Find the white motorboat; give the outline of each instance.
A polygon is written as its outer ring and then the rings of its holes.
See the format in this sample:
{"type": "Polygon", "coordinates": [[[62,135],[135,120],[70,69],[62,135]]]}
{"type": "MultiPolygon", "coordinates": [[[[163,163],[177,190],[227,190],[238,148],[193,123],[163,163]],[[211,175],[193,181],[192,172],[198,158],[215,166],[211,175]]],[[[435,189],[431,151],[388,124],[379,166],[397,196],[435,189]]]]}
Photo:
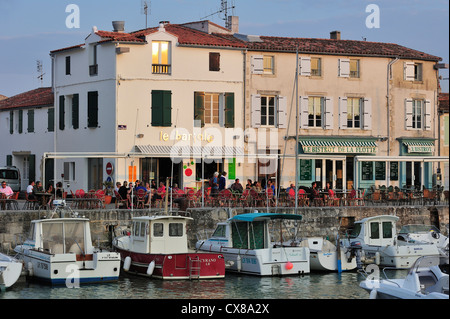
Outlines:
{"type": "Polygon", "coordinates": [[[10,287],[16,283],[20,276],[22,272],[23,266],[22,262],[13,257],[0,253],[0,292],[10,287]]]}
{"type": "Polygon", "coordinates": [[[406,242],[425,243],[430,243],[435,244],[440,252],[441,257],[447,257],[440,260],[448,265],[449,251],[449,241],[448,237],[441,233],[437,227],[431,225],[411,224],[402,227],[398,235],[398,239],[406,242]]]}
{"type": "Polygon", "coordinates": [[[75,287],[79,284],[117,281],[120,273],[120,253],[106,251],[93,247],[89,220],[85,218],[56,218],[35,220],[31,221],[30,237],[22,244],[15,247],[18,259],[22,260],[28,277],[38,279],[54,285],[65,285],[69,287],[75,287]]]}
{"type": "Polygon", "coordinates": [[[352,252],[352,249],[346,248],[341,245],[338,247],[328,240],[321,237],[302,238],[301,245],[309,248],[310,252],[310,267],[311,271],[326,271],[337,272],[353,270],[357,268],[356,257],[355,253],[352,252]]]}
{"type": "Polygon", "coordinates": [[[371,299],[449,299],[449,275],[442,272],[439,266],[441,263],[438,257],[425,256],[417,259],[411,268],[410,268],[406,277],[402,279],[388,279],[385,274],[386,279],[381,279],[376,276],[369,275],[366,279],[360,283],[360,287],[369,292],[371,299]]]}
{"type": "Polygon", "coordinates": [[[420,242],[407,242],[402,240],[398,240],[397,235],[396,223],[400,217],[388,215],[381,215],[379,216],[369,217],[356,222],[350,235],[341,240],[346,248],[354,248],[357,252],[357,262],[367,264],[373,263],[381,266],[394,267],[400,269],[409,269],[420,256],[432,256],[439,257],[440,253],[436,245],[432,243],[420,242]]]}
{"type": "MultiPolygon", "coordinates": [[[[271,241],[271,234],[270,230],[271,226],[275,226],[276,221],[280,221],[279,226],[284,221],[300,221],[303,216],[294,214],[266,213],[249,213],[247,214],[240,214],[230,218],[225,222],[218,223],[217,227],[212,236],[205,240],[201,240],[196,243],[196,248],[200,250],[214,252],[221,252],[224,256],[228,271],[263,276],[304,274],[310,272],[309,248],[307,247],[288,245],[281,243],[276,244],[271,241]]],[[[279,230],[278,235],[283,231],[279,230]]]]}

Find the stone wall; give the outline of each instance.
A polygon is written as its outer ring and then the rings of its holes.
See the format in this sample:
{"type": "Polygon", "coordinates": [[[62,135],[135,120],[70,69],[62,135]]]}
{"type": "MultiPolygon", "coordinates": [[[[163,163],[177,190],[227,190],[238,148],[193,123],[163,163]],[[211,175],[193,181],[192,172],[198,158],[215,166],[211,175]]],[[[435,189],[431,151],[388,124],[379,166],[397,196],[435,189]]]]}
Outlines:
{"type": "MultiPolygon", "coordinates": [[[[446,226],[449,222],[449,206],[357,206],[355,207],[312,207],[299,209],[298,213],[302,215],[303,219],[299,225],[300,236],[305,237],[317,236],[322,237],[327,237],[331,240],[335,239],[339,227],[350,228],[354,222],[363,218],[378,215],[396,215],[400,218],[397,226],[399,230],[403,224],[439,224],[442,233],[448,237],[446,226]]],[[[131,216],[142,216],[150,214],[148,210],[120,210],[110,209],[108,210],[82,210],[78,211],[80,215],[89,218],[91,222],[91,231],[94,244],[109,247],[113,231],[129,225],[131,216]]],[[[188,210],[188,214],[194,219],[189,225],[189,241],[190,247],[194,247],[196,241],[208,237],[214,230],[217,222],[224,221],[229,217],[237,214],[253,212],[255,209],[239,208],[197,208],[188,210]]],[[[31,220],[45,217],[46,212],[28,211],[0,211],[0,251],[11,252],[17,242],[20,242],[20,235],[28,234],[31,220]]],[[[295,213],[293,208],[280,208],[276,212],[295,213]]],[[[266,212],[267,208],[260,208],[259,212],[266,212]]],[[[152,214],[158,213],[158,210],[152,209],[152,214]]],[[[287,228],[294,228],[294,223],[287,228]]],[[[273,207],[269,212],[275,212],[273,207]]]]}

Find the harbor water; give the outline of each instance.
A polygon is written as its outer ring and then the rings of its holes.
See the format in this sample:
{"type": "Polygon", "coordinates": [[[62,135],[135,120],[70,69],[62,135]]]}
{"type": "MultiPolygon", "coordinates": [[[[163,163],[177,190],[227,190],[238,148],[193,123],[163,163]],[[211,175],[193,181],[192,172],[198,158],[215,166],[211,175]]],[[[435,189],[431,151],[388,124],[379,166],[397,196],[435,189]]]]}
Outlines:
{"type": "MultiPolygon", "coordinates": [[[[280,277],[262,277],[233,274],[227,274],[224,279],[212,280],[165,280],[153,279],[126,274],[121,275],[118,282],[99,284],[82,285],[78,288],[69,288],[65,286],[55,287],[36,282],[30,282],[22,279],[9,289],[0,294],[0,299],[78,299],[166,299],[170,300],[189,299],[206,299],[211,300],[234,299],[246,300],[263,299],[293,300],[300,299],[369,299],[369,294],[358,286],[366,277],[355,271],[351,272],[335,273],[312,273],[298,276],[280,277]]],[[[393,270],[386,273],[392,278],[400,278],[406,275],[406,270],[393,270]]]]}

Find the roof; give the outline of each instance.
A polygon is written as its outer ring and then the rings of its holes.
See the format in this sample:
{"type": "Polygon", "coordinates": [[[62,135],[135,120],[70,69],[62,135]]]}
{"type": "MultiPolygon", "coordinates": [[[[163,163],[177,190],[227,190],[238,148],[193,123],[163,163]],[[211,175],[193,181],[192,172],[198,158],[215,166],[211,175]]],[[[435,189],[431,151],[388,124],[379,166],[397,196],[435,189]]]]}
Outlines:
{"type": "Polygon", "coordinates": [[[42,87],[44,88],[39,88],[16,95],[6,99],[0,101],[0,110],[8,109],[25,107],[48,106],[54,106],[54,95],[51,87],[42,87]]]}
{"type": "MultiPolygon", "coordinates": [[[[246,42],[246,46],[249,50],[254,51],[296,52],[307,53],[341,55],[370,56],[380,56],[437,61],[443,60],[442,58],[396,44],[390,43],[350,40],[310,38],[301,38],[279,37],[261,36],[257,37],[253,36],[258,40],[254,41],[251,40],[246,42]]],[[[226,38],[235,37],[223,34],[221,37],[226,38]]]]}
{"type": "MultiPolygon", "coordinates": [[[[441,61],[442,58],[396,44],[390,43],[351,40],[308,38],[277,37],[267,36],[251,36],[239,34],[215,33],[208,33],[194,29],[188,26],[193,23],[179,24],[172,24],[168,23],[164,25],[164,31],[177,37],[179,45],[213,47],[238,48],[254,51],[289,52],[297,52],[302,53],[365,56],[397,57],[407,59],[414,59],[434,61],[441,61]]],[[[96,31],[94,32],[102,38],[98,43],[113,42],[122,42],[140,44],[146,43],[145,36],[159,31],[161,27],[153,27],[128,33],[124,32],[96,31]]],[[[53,53],[80,47],[83,45],[78,45],[57,50],[51,51],[53,53]]]]}

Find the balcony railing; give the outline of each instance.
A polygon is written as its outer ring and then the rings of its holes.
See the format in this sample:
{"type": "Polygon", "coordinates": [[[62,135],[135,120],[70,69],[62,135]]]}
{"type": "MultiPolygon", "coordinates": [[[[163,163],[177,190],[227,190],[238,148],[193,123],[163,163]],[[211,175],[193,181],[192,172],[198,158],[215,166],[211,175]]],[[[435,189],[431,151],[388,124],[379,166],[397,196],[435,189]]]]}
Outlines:
{"type": "Polygon", "coordinates": [[[163,64],[153,64],[152,67],[152,73],[155,74],[171,74],[171,65],[163,64]]]}
{"type": "Polygon", "coordinates": [[[97,75],[98,73],[98,64],[94,64],[96,65],[90,65],[89,68],[89,74],[90,76],[97,75]]]}

